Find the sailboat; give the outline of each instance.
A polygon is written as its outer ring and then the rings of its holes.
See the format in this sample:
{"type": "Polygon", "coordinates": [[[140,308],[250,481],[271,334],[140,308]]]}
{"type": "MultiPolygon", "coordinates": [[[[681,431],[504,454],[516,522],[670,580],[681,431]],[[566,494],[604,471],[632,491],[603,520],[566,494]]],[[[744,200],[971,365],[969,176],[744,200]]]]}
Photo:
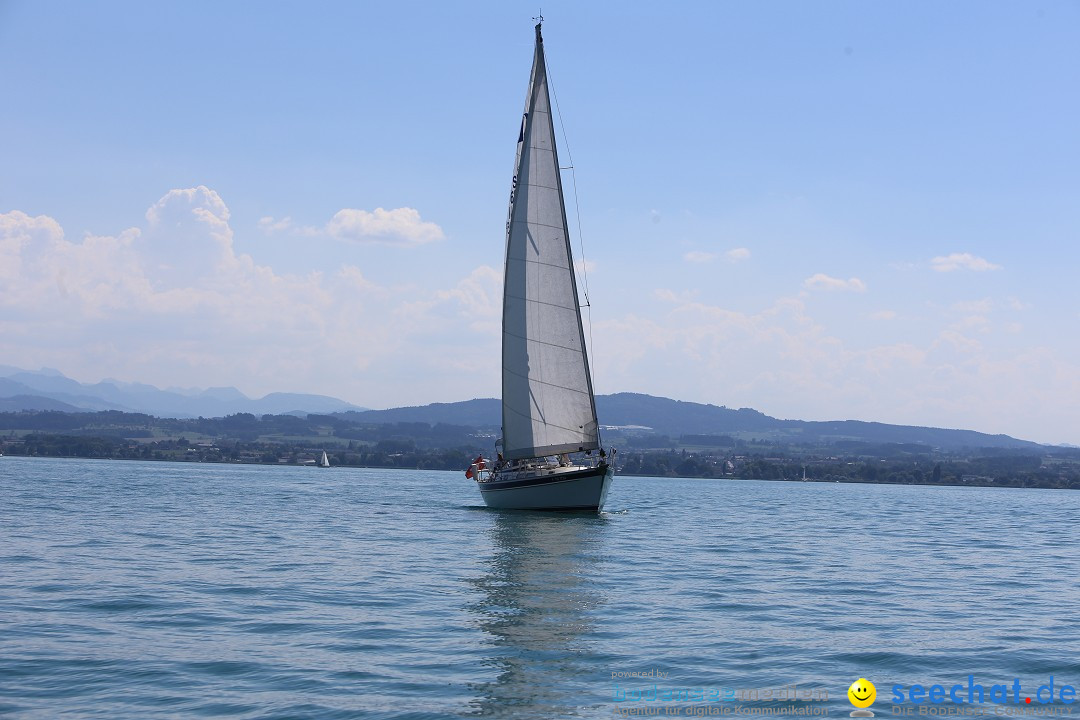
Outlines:
{"type": "Polygon", "coordinates": [[[330,465],[327,454],[324,450],[318,463],[318,467],[325,468],[329,468],[330,465]]]}
{"type": "Polygon", "coordinates": [[[613,478],[613,466],[600,442],[593,389],[585,343],[552,118],[541,26],[537,23],[533,65],[518,141],[507,223],[502,332],[502,437],[496,444],[497,458],[492,464],[479,457],[466,475],[475,478],[486,505],[493,508],[549,510],[564,509],[600,511],[613,478]]]}

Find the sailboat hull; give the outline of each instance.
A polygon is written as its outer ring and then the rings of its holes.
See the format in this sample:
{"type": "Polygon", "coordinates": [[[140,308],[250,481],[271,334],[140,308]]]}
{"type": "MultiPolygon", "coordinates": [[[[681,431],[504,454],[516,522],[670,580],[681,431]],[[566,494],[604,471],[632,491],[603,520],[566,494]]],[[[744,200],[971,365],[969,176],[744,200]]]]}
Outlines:
{"type": "Polygon", "coordinates": [[[546,469],[529,472],[514,473],[478,483],[485,504],[491,508],[533,510],[564,510],[601,511],[613,477],[613,470],[608,464],[599,467],[546,469]]]}

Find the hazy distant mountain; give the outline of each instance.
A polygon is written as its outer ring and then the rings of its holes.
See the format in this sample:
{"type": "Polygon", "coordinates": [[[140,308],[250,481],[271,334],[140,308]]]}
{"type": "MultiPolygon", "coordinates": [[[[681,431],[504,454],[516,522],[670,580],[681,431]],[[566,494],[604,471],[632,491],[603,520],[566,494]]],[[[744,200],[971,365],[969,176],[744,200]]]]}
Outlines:
{"type": "Polygon", "coordinates": [[[618,426],[643,426],[652,428],[658,433],[671,435],[692,434],[721,434],[745,431],[766,431],[778,429],[777,423],[783,422],[751,409],[732,410],[722,406],[681,401],[635,393],[618,393],[611,395],[597,397],[597,411],[602,424],[618,426]]]}
{"type": "Polygon", "coordinates": [[[211,398],[215,400],[227,402],[230,401],[245,401],[249,399],[246,396],[234,387],[216,387],[198,391],[192,391],[189,395],[207,398],[211,398]]]}
{"type": "Polygon", "coordinates": [[[66,411],[85,410],[93,411],[114,410],[144,413],[160,417],[218,417],[244,412],[255,414],[317,413],[322,414],[364,409],[336,398],[320,395],[284,393],[272,393],[260,399],[249,398],[237,389],[229,387],[200,390],[162,390],[150,385],[109,380],[93,384],[84,384],[68,378],[57,371],[47,369],[35,372],[9,366],[0,366],[0,411],[57,409],[66,411]],[[51,401],[62,405],[47,407],[44,401],[51,401]]]}
{"type": "Polygon", "coordinates": [[[501,425],[501,400],[486,398],[450,403],[437,403],[421,406],[343,413],[342,417],[358,422],[366,422],[380,424],[407,422],[422,422],[430,424],[448,424],[480,428],[493,428],[501,425]]]}
{"type": "Polygon", "coordinates": [[[780,420],[751,409],[744,408],[736,410],[710,405],[679,401],[633,393],[620,393],[613,395],[597,397],[598,414],[606,425],[642,425],[651,427],[658,433],[676,436],[687,434],[716,435],[739,433],[759,433],[764,437],[807,442],[851,440],[873,443],[913,443],[946,449],[971,447],[1018,448],[1037,448],[1040,444],[1003,435],[993,435],[974,431],[898,425],[861,421],[816,421],[780,420]]]}
{"type": "Polygon", "coordinates": [[[10,377],[0,377],[0,396],[16,406],[10,409],[42,409],[36,406],[38,400],[44,398],[60,402],[80,410],[128,410],[129,408],[108,401],[99,395],[86,392],[87,388],[72,380],[51,375],[39,375],[21,371],[10,377]],[[20,398],[37,398],[33,401],[26,400],[30,406],[19,406],[20,398]]]}
{"type": "Polygon", "coordinates": [[[364,409],[333,397],[318,395],[275,392],[267,395],[259,400],[253,401],[257,410],[247,411],[257,414],[279,414],[302,413],[330,414],[350,410],[364,410],[364,409]]]}
{"type": "Polygon", "coordinates": [[[17,395],[12,397],[0,398],[0,412],[11,412],[27,410],[43,411],[78,412],[80,409],[72,405],[56,400],[39,396],[25,395],[17,395]]]}

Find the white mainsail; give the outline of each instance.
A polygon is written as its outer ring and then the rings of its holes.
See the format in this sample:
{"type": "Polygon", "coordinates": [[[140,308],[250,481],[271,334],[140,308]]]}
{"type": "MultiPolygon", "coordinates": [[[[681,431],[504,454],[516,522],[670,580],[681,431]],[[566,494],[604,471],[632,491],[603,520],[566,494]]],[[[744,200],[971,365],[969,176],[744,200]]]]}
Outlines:
{"type": "Polygon", "coordinates": [[[507,230],[502,343],[503,455],[509,460],[599,448],[598,425],[581,320],[554,133],[540,25],[537,25],[534,61],[518,145],[507,230]]]}

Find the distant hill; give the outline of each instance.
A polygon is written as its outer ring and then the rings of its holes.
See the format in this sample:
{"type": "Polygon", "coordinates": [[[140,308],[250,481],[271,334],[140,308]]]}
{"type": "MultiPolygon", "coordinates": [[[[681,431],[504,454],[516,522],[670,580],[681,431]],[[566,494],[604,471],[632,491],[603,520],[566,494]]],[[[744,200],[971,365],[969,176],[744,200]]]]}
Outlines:
{"type": "Polygon", "coordinates": [[[435,425],[440,423],[478,428],[498,428],[501,424],[501,401],[493,398],[486,398],[450,403],[436,403],[423,406],[406,407],[381,410],[369,410],[358,412],[337,413],[341,417],[350,421],[380,424],[407,422],[421,422],[435,425]]]}
{"type": "Polygon", "coordinates": [[[0,366],[0,411],[38,410],[89,411],[115,410],[148,414],[158,417],[188,418],[201,417],[221,417],[242,412],[256,414],[321,414],[364,409],[336,398],[321,395],[286,393],[272,393],[260,399],[249,398],[235,388],[212,388],[204,390],[162,390],[150,385],[109,380],[93,384],[80,383],[54,370],[28,371],[8,366],[0,366]],[[46,400],[60,405],[46,406],[46,400]]]}
{"type": "MultiPolygon", "coordinates": [[[[854,441],[872,444],[914,444],[945,449],[972,448],[996,448],[1033,449],[1041,447],[1038,443],[1020,440],[1004,435],[992,435],[973,431],[897,425],[859,421],[808,421],[776,419],[753,409],[730,409],[722,406],[682,401],[636,393],[619,393],[597,396],[597,411],[603,425],[613,429],[632,427],[648,428],[652,433],[677,438],[686,435],[754,436],[800,443],[831,443],[839,441],[854,441]]],[[[432,424],[442,423],[487,429],[501,426],[501,404],[499,400],[489,398],[453,403],[440,403],[423,406],[344,413],[341,417],[356,422],[376,423],[421,422],[432,424]]]]}
{"type": "Polygon", "coordinates": [[[54,399],[31,395],[17,395],[12,397],[0,398],[0,412],[40,411],[78,412],[79,408],[54,399]]]}
{"type": "Polygon", "coordinates": [[[657,433],[673,435],[690,434],[728,434],[733,432],[750,431],[764,432],[777,429],[779,421],[752,409],[733,410],[720,406],[675,400],[636,393],[619,393],[597,397],[597,412],[603,424],[619,426],[644,426],[653,428],[657,433]]]}
{"type": "Polygon", "coordinates": [[[870,443],[913,443],[946,449],[972,447],[1015,448],[1039,448],[1039,443],[1016,439],[1006,435],[993,435],[974,431],[888,424],[853,420],[825,421],[780,420],[748,408],[733,410],[728,408],[632,393],[620,393],[596,398],[598,413],[606,425],[641,425],[653,428],[657,433],[675,436],[687,434],[735,434],[758,433],[789,441],[815,442],[845,440],[855,440],[870,443]]]}

